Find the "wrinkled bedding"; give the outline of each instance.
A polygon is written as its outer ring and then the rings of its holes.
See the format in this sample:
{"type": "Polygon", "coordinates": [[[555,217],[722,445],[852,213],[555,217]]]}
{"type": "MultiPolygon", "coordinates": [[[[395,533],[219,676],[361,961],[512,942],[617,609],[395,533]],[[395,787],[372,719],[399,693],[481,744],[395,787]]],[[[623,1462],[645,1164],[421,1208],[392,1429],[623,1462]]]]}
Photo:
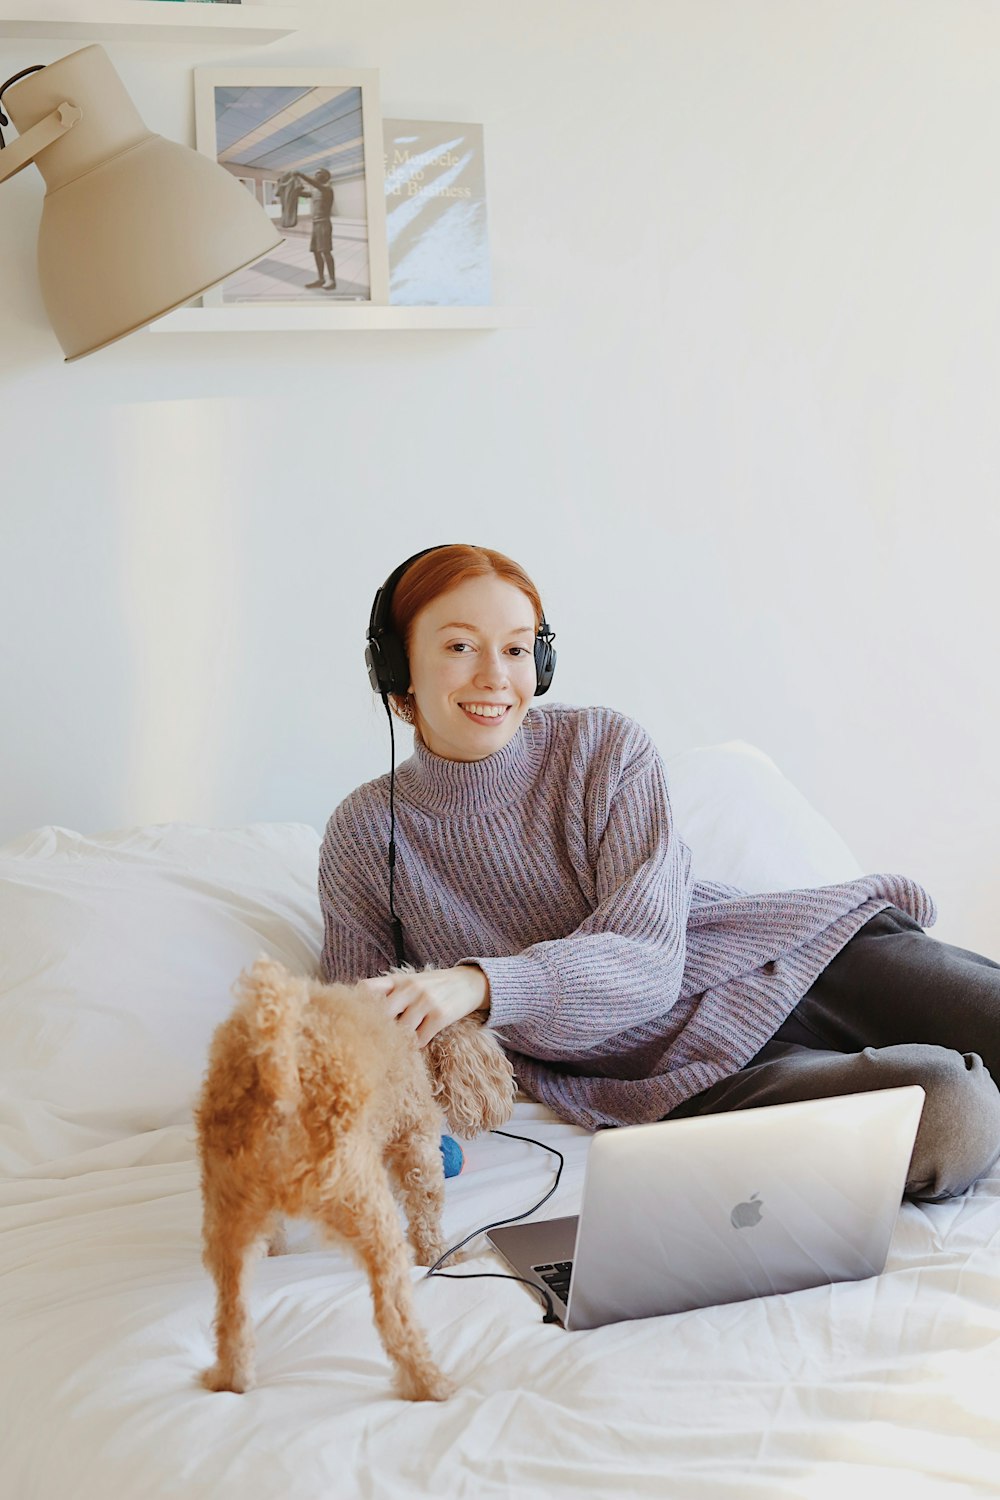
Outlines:
{"type": "MultiPolygon", "coordinates": [[[[928,1496],[1000,1494],[1000,1168],[952,1203],[901,1206],[885,1273],[870,1280],[574,1333],[543,1323],[540,1301],[517,1281],[413,1277],[417,1309],[438,1361],[461,1385],[446,1404],[407,1403],[393,1396],[390,1368],[374,1330],[367,1282],[345,1248],[325,1245],[310,1224],[292,1224],[287,1255],[259,1260],[252,1284],[259,1386],[244,1396],[204,1391],[197,1376],[210,1363],[214,1289],[200,1262],[200,1201],[191,1114],[213,1029],[231,1008],[230,983],[263,950],[300,972],[315,971],[322,937],[315,883],[319,833],[303,824],[261,824],[221,831],[176,823],[89,836],[47,826],[0,848],[0,1500],[301,1500],[532,1497],[759,1497],[928,1496]]],[[[674,813],[694,855],[696,874],[759,891],[837,881],[863,872],[836,834],[761,752],[740,742],[687,752],[669,762],[674,813]]],[[[450,1245],[480,1226],[524,1213],[550,1189],[558,1163],[548,1151],[493,1135],[467,1143],[466,1170],[448,1182],[445,1230],[450,1245]]],[[[522,1097],[510,1129],[558,1147],[567,1159],[559,1189],[540,1211],[549,1218],[578,1211],[589,1135],[522,1097]]],[[[482,1237],[458,1273],[506,1271],[482,1237]]]]}
{"type": "MultiPolygon", "coordinates": [[[[821,1499],[903,1478],[909,1495],[997,1494],[1000,1474],[1000,1174],[947,1205],[902,1205],[885,1273],[870,1280],[575,1333],[544,1324],[535,1294],[514,1281],[430,1279],[414,1267],[417,1306],[438,1361],[462,1383],[459,1395],[443,1404],[401,1402],[392,1395],[389,1366],[374,1331],[366,1280],[344,1249],[325,1246],[310,1225],[292,1224],[288,1255],[258,1261],[252,1290],[259,1386],[244,1396],[203,1391],[196,1375],[211,1359],[212,1286],[199,1261],[200,1204],[191,1130],[173,1127],[120,1140],[0,1187],[0,1408],[5,1414],[0,1493],[12,1500],[209,1497],[219,1500],[316,1500],[328,1496],[807,1496],[821,1499]]],[[[478,1226],[530,1207],[552,1184],[556,1159],[536,1147],[491,1135],[468,1144],[466,1169],[449,1183],[445,1228],[451,1244],[478,1226]]],[[[549,1217],[578,1209],[588,1136],[523,1100],[510,1129],[557,1145],[567,1158],[560,1188],[542,1211],[549,1217]]],[[[456,1269],[502,1271],[505,1265],[479,1240],[485,1252],[456,1269]]]]}

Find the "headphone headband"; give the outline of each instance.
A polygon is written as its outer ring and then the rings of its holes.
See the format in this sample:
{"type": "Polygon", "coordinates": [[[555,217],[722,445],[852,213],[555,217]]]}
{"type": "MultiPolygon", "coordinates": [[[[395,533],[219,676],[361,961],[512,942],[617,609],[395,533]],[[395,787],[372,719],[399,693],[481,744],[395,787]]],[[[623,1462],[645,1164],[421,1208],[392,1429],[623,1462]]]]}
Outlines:
{"type": "MultiPolygon", "coordinates": [[[[404,645],[391,623],[391,605],[396,586],[400,578],[415,561],[427,554],[449,544],[439,544],[422,550],[408,558],[393,571],[376,593],[372,607],[365,652],[365,659],[372,688],[384,696],[391,693],[405,696],[409,687],[409,666],[404,645]]],[[[552,645],[555,636],[543,613],[534,642],[534,656],[536,668],[536,697],[544,694],[550,686],[556,663],[556,652],[552,645]]]]}

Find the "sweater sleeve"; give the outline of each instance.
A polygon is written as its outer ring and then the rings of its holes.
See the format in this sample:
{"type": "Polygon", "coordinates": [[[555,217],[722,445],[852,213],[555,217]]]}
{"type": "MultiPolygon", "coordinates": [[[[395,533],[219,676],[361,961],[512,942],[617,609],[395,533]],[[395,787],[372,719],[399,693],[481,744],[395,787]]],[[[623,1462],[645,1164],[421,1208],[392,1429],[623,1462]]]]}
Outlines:
{"type": "Polygon", "coordinates": [[[395,964],[389,927],[383,915],[377,911],[370,895],[357,881],[343,841],[346,835],[348,849],[352,843],[343,826],[346,821],[339,809],[329,821],[320,852],[318,880],[319,897],[324,925],[324,938],[320,972],[325,983],[351,983],[386,972],[395,964]]]}
{"type": "Polygon", "coordinates": [[[394,959],[388,957],[368,938],[353,929],[328,907],[324,907],[324,939],[321,968],[321,976],[324,983],[354,984],[359,980],[386,972],[394,963],[394,959]]]}
{"type": "MultiPolygon", "coordinates": [[[[470,956],[458,962],[479,964],[490,981],[490,1010],[487,1024],[521,1053],[543,1060],[583,1060],[589,1050],[609,1037],[666,1014],[680,995],[685,961],[687,920],[693,888],[690,851],[674,829],[663,761],[648,735],[638,754],[624,767],[605,804],[606,822],[598,832],[595,874],[597,904],[589,916],[567,937],[535,943],[518,954],[506,957],[470,956]]],[[[588,817],[598,822],[599,795],[588,817]]]]}

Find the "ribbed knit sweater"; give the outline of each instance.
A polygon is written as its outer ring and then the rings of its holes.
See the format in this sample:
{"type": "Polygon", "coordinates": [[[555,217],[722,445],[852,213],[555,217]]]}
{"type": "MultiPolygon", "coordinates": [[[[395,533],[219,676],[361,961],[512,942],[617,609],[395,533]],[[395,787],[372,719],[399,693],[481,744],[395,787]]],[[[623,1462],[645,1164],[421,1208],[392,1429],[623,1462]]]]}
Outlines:
{"type": "MultiPolygon", "coordinates": [[[[476,963],[491,985],[488,1025],[504,1043],[521,1088],[566,1120],[589,1127],[652,1121],[747,1063],[775,1032],[818,975],[871,916],[893,904],[927,927],[937,918],[933,901],[917,883],[901,874],[877,874],[818,888],[749,894],[727,884],[692,879],[691,854],[673,820],[664,761],[643,726],[613,708],[554,705],[531,708],[505,747],[480,761],[450,761],[430,751],[416,729],[413,754],[397,768],[395,781],[396,847],[394,902],[405,932],[407,962],[416,968],[476,963]]],[[[320,852],[319,889],[325,927],[322,967],[326,981],[351,983],[395,966],[388,900],[389,774],[352,791],[331,815],[320,852]]]]}

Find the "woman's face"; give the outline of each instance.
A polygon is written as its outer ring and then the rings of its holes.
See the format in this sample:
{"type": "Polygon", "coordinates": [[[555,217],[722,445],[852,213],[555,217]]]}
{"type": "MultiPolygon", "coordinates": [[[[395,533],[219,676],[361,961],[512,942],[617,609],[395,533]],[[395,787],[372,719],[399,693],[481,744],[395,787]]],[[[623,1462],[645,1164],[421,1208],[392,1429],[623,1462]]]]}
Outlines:
{"type": "Polygon", "coordinates": [[[535,618],[531,601],[518,588],[492,575],[464,581],[437,598],[414,618],[409,645],[410,689],[416,700],[416,724],[428,749],[447,760],[466,761],[479,760],[502,749],[516,733],[532,701],[537,683],[534,660],[535,618]],[[476,716],[472,709],[488,710],[476,716]]]}

